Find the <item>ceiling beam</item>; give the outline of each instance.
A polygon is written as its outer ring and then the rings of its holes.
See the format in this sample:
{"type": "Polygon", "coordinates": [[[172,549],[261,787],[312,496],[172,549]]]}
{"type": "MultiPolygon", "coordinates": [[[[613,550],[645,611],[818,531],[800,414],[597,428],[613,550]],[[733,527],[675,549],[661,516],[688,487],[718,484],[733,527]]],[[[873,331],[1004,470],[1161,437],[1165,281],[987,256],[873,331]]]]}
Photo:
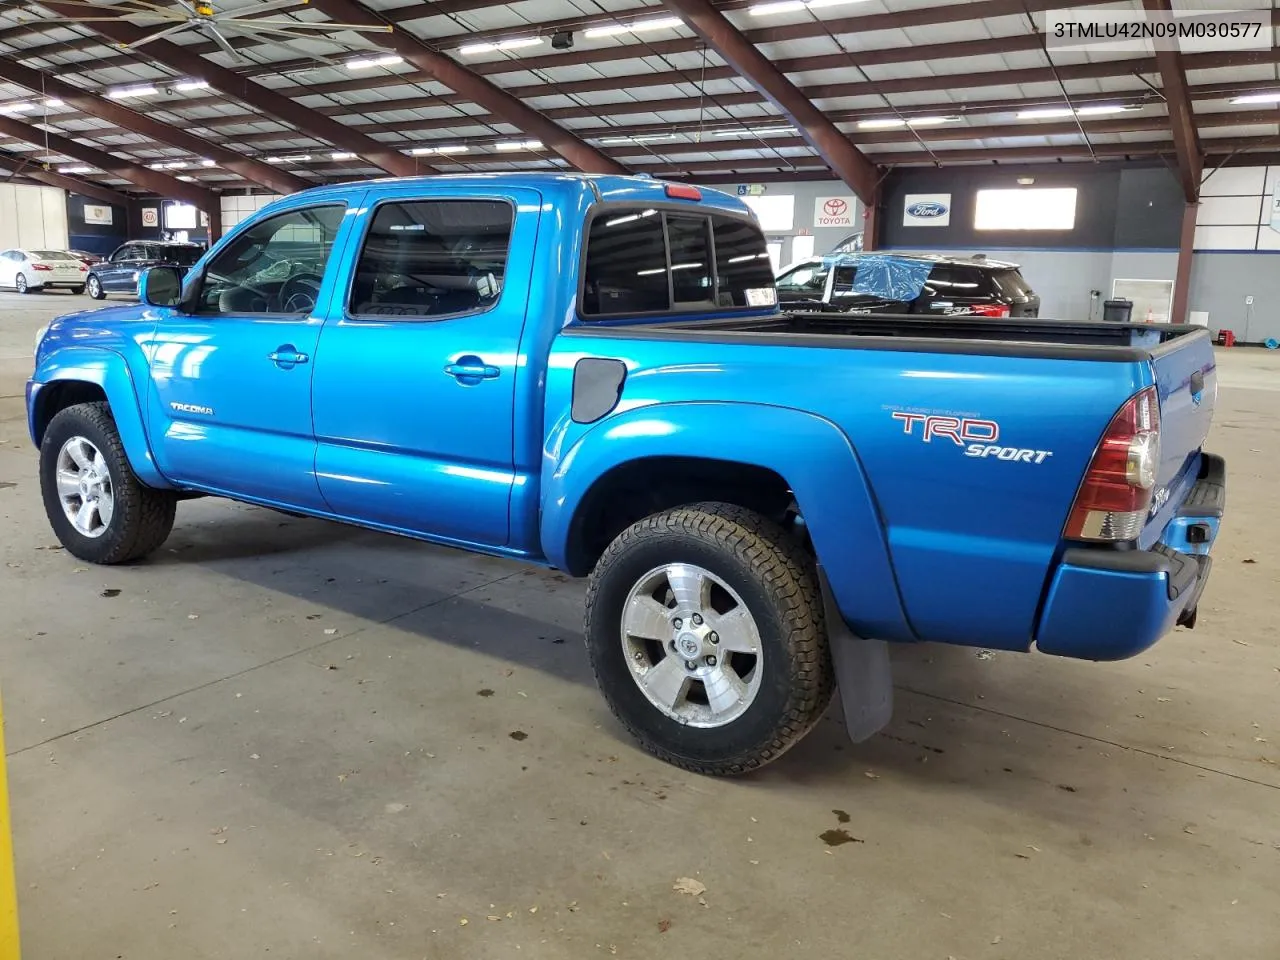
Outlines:
{"type": "Polygon", "coordinates": [[[207,212],[219,204],[218,196],[211,191],[190,182],[183,181],[159,171],[154,171],[130,161],[26,124],[12,118],[0,116],[0,132],[7,135],[75,159],[81,163],[91,165],[165,197],[185,202],[207,212]]]}
{"type": "MultiPolygon", "coordinates": [[[[387,147],[370,137],[303,106],[287,97],[245,78],[207,59],[194,57],[182,47],[161,38],[146,43],[145,54],[149,59],[166,65],[181,75],[197,75],[223,94],[234,97],[262,112],[329,143],[343,151],[354,152],[394,176],[409,176],[426,172],[434,172],[432,168],[387,147]]],[[[148,33],[123,20],[94,22],[93,29],[121,46],[146,38],[148,33]]],[[[57,0],[42,0],[41,5],[74,21],[84,8],[57,0]]]]}
{"type": "Polygon", "coordinates": [[[33,180],[106,203],[128,207],[135,199],[128,195],[110,188],[50,170],[41,165],[22,162],[22,158],[9,154],[2,154],[0,158],[0,172],[10,176],[18,176],[33,180]]]}
{"type": "MultiPolygon", "coordinates": [[[[525,134],[535,137],[581,172],[623,175],[627,170],[520,100],[408,33],[399,31],[390,34],[376,36],[375,41],[379,46],[393,51],[421,71],[469,101],[483,107],[496,117],[515,126],[525,134]]],[[[364,21],[379,16],[355,0],[313,0],[314,6],[336,21],[364,21]]]]}
{"type": "Polygon", "coordinates": [[[148,137],[160,144],[168,145],[217,162],[221,167],[241,175],[247,180],[283,194],[296,192],[309,186],[305,181],[285,171],[249,157],[128,108],[117,102],[85,91],[48,74],[21,65],[0,56],[0,79],[23,86],[42,96],[58,98],[87,114],[148,137]]]}
{"type": "MultiPolygon", "coordinates": [[[[1182,55],[1178,49],[1161,49],[1158,45],[1153,53],[1158,65],[1162,88],[1167,107],[1174,140],[1178,171],[1186,201],[1191,204],[1198,203],[1202,173],[1203,161],[1182,55]]],[[[1144,9],[1158,15],[1172,13],[1169,0],[1144,0],[1144,9]]]]}
{"type": "Polygon", "coordinates": [[[687,24],[746,80],[777,107],[798,129],[801,134],[846,184],[868,205],[874,201],[879,175],[875,167],[777,67],[762,53],[721,13],[707,0],[663,0],[663,6],[684,17],[687,24]]]}

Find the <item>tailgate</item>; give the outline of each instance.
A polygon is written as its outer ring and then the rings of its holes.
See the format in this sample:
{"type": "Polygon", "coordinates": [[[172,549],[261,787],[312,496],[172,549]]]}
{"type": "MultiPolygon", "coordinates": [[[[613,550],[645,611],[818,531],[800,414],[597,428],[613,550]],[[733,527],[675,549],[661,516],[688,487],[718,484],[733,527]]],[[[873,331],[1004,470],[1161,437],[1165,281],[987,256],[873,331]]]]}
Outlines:
{"type": "Polygon", "coordinates": [[[1188,494],[1199,473],[1200,452],[1209,430],[1217,395],[1216,362],[1208,330],[1201,329],[1172,339],[1152,353],[1152,365],[1160,403],[1160,463],[1152,503],[1152,516],[1140,541],[1146,545],[1155,541],[1172,515],[1188,494]]]}

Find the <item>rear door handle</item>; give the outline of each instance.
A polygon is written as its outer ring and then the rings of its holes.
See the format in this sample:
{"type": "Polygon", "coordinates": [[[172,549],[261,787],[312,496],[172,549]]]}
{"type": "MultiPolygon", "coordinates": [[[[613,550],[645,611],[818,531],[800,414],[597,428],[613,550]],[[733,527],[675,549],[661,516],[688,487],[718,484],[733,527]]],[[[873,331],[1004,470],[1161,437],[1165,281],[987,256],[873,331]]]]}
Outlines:
{"type": "Polygon", "coordinates": [[[479,356],[468,355],[459,358],[454,362],[448,364],[443,368],[445,373],[453,377],[463,384],[468,385],[473,385],[487,379],[494,379],[500,376],[500,368],[485,363],[479,356]]]}
{"type": "Polygon", "coordinates": [[[291,345],[283,345],[267,355],[267,358],[281,368],[288,369],[295,365],[309,362],[309,355],[299,352],[291,345]]]}

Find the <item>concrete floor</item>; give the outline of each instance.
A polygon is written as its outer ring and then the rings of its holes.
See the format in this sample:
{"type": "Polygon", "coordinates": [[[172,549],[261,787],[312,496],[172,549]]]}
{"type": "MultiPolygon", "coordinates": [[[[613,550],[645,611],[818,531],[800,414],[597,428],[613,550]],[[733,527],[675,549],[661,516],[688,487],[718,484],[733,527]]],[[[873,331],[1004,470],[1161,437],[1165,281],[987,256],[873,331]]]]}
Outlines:
{"type": "Polygon", "coordinates": [[[41,508],[20,398],[35,327],[85,298],[0,296],[0,657],[25,955],[30,958],[443,958],[628,956],[949,958],[1275,958],[1280,952],[1280,752],[1280,646],[1269,609],[1276,590],[1279,353],[1221,351],[1221,403],[1211,445],[1231,462],[1231,508],[1197,630],[1179,630],[1137,660],[1105,665],[934,646],[897,650],[897,715],[888,732],[854,748],[831,717],[785,759],[750,779],[718,782],[679,772],[640,753],[615,724],[591,683],[580,636],[582,586],[556,574],[216,500],[182,504],[173,538],[153,561],[132,568],[88,568],[57,549],[41,508]],[[841,826],[857,841],[830,848],[818,835],[841,826]],[[672,890],[683,876],[706,884],[701,899],[672,890]]]}

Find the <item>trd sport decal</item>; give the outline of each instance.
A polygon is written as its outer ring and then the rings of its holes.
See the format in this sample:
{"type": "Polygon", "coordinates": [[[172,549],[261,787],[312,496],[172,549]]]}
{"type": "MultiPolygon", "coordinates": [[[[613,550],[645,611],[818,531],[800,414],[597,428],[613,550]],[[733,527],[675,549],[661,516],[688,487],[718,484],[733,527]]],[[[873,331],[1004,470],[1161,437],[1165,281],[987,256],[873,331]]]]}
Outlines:
{"type": "Polygon", "coordinates": [[[1000,429],[998,422],[992,420],[894,411],[890,416],[903,423],[903,432],[909,436],[918,436],[926,443],[931,443],[936,437],[964,448],[964,456],[978,458],[993,458],[1006,461],[1041,464],[1052,455],[1052,451],[999,445],[1000,429]],[[921,428],[918,435],[915,427],[919,424],[921,428]]]}

